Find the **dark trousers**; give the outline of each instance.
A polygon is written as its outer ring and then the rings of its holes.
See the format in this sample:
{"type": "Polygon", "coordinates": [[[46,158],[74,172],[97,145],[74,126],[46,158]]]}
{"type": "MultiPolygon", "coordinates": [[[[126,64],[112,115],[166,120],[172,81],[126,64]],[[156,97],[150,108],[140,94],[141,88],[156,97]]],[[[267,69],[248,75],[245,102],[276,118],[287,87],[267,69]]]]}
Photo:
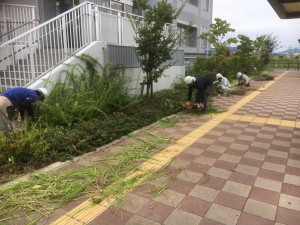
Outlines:
{"type": "Polygon", "coordinates": [[[211,95],[212,86],[207,86],[209,87],[205,87],[207,88],[205,89],[203,98],[202,103],[204,106],[203,111],[205,111],[207,107],[207,104],[210,93],[211,95]]]}

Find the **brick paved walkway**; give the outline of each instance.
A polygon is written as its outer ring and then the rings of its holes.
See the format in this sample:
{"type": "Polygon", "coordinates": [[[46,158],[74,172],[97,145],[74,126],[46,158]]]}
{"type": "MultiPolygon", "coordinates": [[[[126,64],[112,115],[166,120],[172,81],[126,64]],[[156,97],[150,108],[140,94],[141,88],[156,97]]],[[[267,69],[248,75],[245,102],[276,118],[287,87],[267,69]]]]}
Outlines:
{"type": "MultiPolygon", "coordinates": [[[[154,180],[144,183],[125,195],[123,199],[114,202],[111,206],[107,205],[93,206],[89,205],[87,199],[79,199],[56,211],[49,219],[40,224],[79,224],[102,225],[106,224],[119,225],[209,225],[225,224],[232,225],[236,224],[243,225],[279,225],[283,224],[296,225],[300,224],[300,79],[300,71],[276,71],[272,74],[279,79],[271,82],[256,82],[254,86],[262,86],[262,89],[248,93],[247,96],[235,96],[215,98],[213,104],[222,109],[229,109],[223,113],[212,116],[202,116],[191,114],[182,114],[180,123],[170,128],[154,130],[157,134],[171,137],[179,141],[168,149],[165,154],[158,157],[158,164],[164,165],[164,157],[174,154],[178,154],[169,166],[159,170],[163,174],[154,180]],[[157,190],[161,190],[160,194],[153,194],[157,190]],[[87,208],[91,210],[87,213],[83,213],[87,208]]],[[[97,152],[77,161],[76,166],[83,166],[93,162],[93,158],[100,157],[97,152]]]]}

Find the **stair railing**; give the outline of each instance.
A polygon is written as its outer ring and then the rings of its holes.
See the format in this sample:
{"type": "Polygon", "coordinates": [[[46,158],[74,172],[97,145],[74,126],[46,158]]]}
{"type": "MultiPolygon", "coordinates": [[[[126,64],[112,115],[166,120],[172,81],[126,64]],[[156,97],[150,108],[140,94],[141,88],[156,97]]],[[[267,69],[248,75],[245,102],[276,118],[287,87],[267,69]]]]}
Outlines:
{"type": "Polygon", "coordinates": [[[36,6],[26,5],[12,4],[0,3],[0,43],[3,43],[35,27],[39,24],[38,19],[36,15],[37,14],[36,9],[37,11],[36,6]]]}
{"type": "MultiPolygon", "coordinates": [[[[14,34],[11,33],[15,33],[15,32],[20,30],[21,29],[26,26],[27,28],[29,24],[30,25],[34,25],[34,26],[30,28],[32,28],[36,26],[33,24],[41,22],[38,20],[32,20],[27,22],[19,26],[14,28],[11,30],[5,33],[1,34],[0,35],[0,40],[8,39],[12,39],[10,37],[14,35],[14,34]],[[4,38],[6,36],[9,38],[4,38]]],[[[0,43],[2,43],[1,40],[0,43]]],[[[30,30],[29,28],[28,30],[30,30]]],[[[24,33],[23,31],[22,33],[24,33]]]]}
{"type": "Polygon", "coordinates": [[[2,90],[12,86],[23,86],[35,80],[41,75],[55,66],[68,58],[77,51],[81,49],[94,40],[94,33],[89,25],[93,20],[92,4],[85,2],[58,16],[32,29],[5,43],[0,46],[0,70],[1,88],[2,90]]]}
{"type": "Polygon", "coordinates": [[[48,21],[1,45],[0,46],[0,91],[13,86],[24,86],[33,82],[55,67],[63,62],[94,41],[99,41],[119,44],[124,43],[134,45],[134,35],[129,20],[124,12],[101,6],[97,6],[89,2],[85,2],[48,21]]]}

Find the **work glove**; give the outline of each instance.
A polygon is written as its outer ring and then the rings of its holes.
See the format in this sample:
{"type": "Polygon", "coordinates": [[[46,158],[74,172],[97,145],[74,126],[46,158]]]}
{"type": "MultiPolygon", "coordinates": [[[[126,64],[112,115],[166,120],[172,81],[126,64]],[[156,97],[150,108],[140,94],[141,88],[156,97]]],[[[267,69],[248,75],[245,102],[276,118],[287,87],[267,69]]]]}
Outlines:
{"type": "Polygon", "coordinates": [[[185,106],[183,107],[190,108],[191,105],[189,101],[188,101],[182,105],[185,106]]]}

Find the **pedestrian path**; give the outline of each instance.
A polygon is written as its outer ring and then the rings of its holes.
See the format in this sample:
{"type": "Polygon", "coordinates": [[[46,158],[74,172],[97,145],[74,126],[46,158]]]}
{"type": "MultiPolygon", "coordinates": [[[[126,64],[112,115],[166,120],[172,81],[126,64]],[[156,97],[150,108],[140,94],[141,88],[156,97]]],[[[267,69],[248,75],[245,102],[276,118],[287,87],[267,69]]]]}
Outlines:
{"type": "MultiPolygon", "coordinates": [[[[214,99],[214,104],[220,108],[227,109],[223,112],[215,115],[202,116],[191,114],[181,115],[180,123],[170,128],[154,130],[156,134],[171,137],[178,141],[169,146],[142,165],[140,170],[128,174],[124,181],[139,177],[134,189],[131,188],[118,196],[110,196],[100,203],[95,205],[88,199],[79,199],[58,210],[47,220],[40,224],[83,224],[100,225],[104,224],[123,225],[156,225],[160,224],[169,225],[191,225],[238,224],[242,225],[265,224],[299,224],[300,218],[300,114],[300,71],[274,71],[275,80],[267,82],[258,82],[259,89],[250,92],[245,96],[222,97],[214,99]],[[158,171],[162,174],[157,179],[146,182],[150,175],[158,171]]],[[[90,159],[97,157],[97,153],[77,161],[74,166],[85,166],[90,159]]]]}

